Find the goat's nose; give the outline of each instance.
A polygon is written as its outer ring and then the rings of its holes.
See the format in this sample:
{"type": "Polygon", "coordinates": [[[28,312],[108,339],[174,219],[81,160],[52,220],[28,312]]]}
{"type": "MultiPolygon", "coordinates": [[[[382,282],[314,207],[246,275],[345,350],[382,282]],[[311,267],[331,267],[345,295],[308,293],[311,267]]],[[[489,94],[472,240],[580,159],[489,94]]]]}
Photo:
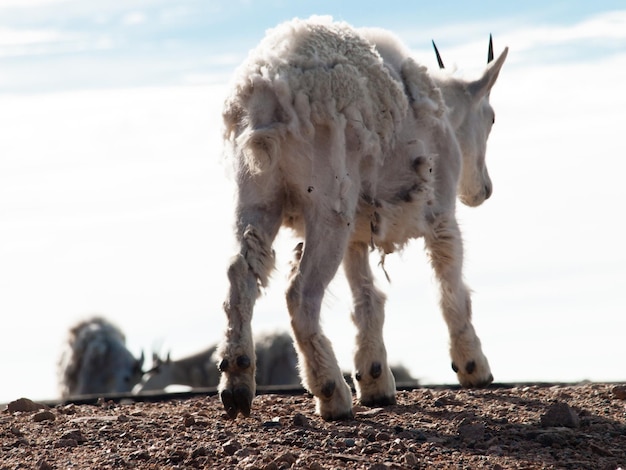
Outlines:
{"type": "Polygon", "coordinates": [[[492,185],[490,184],[486,184],[484,189],[485,191],[485,199],[489,199],[492,194],[493,190],[492,185]]]}

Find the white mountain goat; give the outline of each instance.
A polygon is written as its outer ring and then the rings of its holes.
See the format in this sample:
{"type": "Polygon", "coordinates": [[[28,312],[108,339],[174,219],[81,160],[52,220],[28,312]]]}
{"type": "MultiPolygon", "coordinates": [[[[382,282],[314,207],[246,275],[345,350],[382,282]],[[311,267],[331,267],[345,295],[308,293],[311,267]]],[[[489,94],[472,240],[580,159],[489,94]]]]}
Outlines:
{"type": "MultiPolygon", "coordinates": [[[[154,390],[162,390],[171,385],[182,385],[196,388],[217,386],[219,382],[219,371],[216,366],[217,358],[215,354],[217,347],[213,346],[205,350],[190,356],[174,361],[169,358],[169,353],[165,360],[160,358],[156,355],[153,356],[153,367],[145,373],[140,385],[135,388],[136,393],[154,390]]],[[[257,361],[256,376],[256,383],[260,385],[296,385],[300,383],[297,367],[297,356],[291,336],[286,333],[264,334],[255,340],[255,349],[257,361]]]]}
{"type": "Polygon", "coordinates": [[[129,392],[142,378],[143,352],[139,360],[125,347],[125,336],[119,328],[104,318],[100,317],[94,317],[79,322],[70,329],[65,347],[61,355],[58,365],[59,390],[62,398],[67,398],[73,396],[106,393],[120,393],[129,392]]]}
{"type": "Polygon", "coordinates": [[[274,265],[273,241],[281,225],[292,228],[304,241],[296,247],[286,298],[299,357],[303,383],[315,397],[317,412],[326,420],[352,417],[352,394],[342,376],[331,345],[320,326],[320,309],[325,290],[342,261],[355,301],[352,317],[357,329],[353,376],[359,403],[372,406],[395,403],[395,382],[389,367],[383,338],[384,296],[375,286],[369,262],[369,249],[377,248],[382,255],[399,250],[412,238],[423,237],[440,286],[442,312],[449,330],[452,365],[462,386],[483,387],[494,380],[471,321],[471,298],[462,278],[463,246],[455,215],[455,198],[470,206],[479,206],[493,191],[485,164],[486,141],[495,118],[488,97],[507,55],[507,48],[476,81],[430,77],[425,67],[418,65],[394,35],[381,30],[358,30],[324,17],[287,22],[271,30],[238,70],[223,112],[227,150],[233,163],[237,186],[236,233],[239,249],[228,270],[230,287],[224,306],[228,325],[219,352],[222,375],[219,387],[221,400],[229,417],[249,416],[255,389],[255,360],[251,322],[254,303],[274,265]]]}

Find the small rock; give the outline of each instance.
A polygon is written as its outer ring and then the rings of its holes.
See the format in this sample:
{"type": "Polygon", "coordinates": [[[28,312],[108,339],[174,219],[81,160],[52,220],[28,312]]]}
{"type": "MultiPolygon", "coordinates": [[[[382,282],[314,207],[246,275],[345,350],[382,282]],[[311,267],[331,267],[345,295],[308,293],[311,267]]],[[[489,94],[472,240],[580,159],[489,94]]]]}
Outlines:
{"type": "Polygon", "coordinates": [[[479,441],[483,440],[485,432],[485,425],[482,423],[476,423],[472,424],[463,424],[459,426],[458,431],[459,435],[463,440],[470,441],[479,441]]]}
{"type": "Polygon", "coordinates": [[[279,417],[275,417],[271,419],[273,420],[263,422],[262,426],[267,429],[270,428],[277,428],[282,426],[281,422],[279,417]]]}
{"type": "Polygon", "coordinates": [[[55,448],[63,448],[76,447],[78,446],[78,442],[74,439],[68,439],[60,438],[54,445],[55,448]]]}
{"type": "Polygon", "coordinates": [[[612,392],[615,397],[622,400],[626,400],[626,386],[622,385],[623,386],[617,386],[613,387],[612,392]]]}
{"type": "Polygon", "coordinates": [[[12,413],[20,411],[21,412],[30,412],[48,408],[46,405],[34,402],[32,400],[25,398],[21,398],[11,402],[7,406],[7,411],[12,413]]]}
{"type": "Polygon", "coordinates": [[[53,470],[53,468],[51,464],[50,464],[46,461],[42,459],[36,463],[36,464],[35,468],[38,470],[53,470]]]}
{"type": "Polygon", "coordinates": [[[78,444],[85,443],[87,440],[80,430],[78,429],[73,429],[68,431],[61,436],[61,439],[68,439],[75,440],[78,444]]]}
{"type": "Polygon", "coordinates": [[[367,466],[368,470],[388,470],[388,468],[385,464],[381,463],[376,463],[372,465],[368,467],[367,466]]]}
{"type": "Polygon", "coordinates": [[[375,437],[376,441],[389,441],[391,440],[391,436],[388,433],[384,432],[378,432],[375,437]]]}
{"type": "Polygon", "coordinates": [[[419,465],[419,461],[416,455],[412,452],[406,452],[403,456],[402,458],[405,464],[410,467],[416,467],[419,465]]]}
{"type": "Polygon", "coordinates": [[[121,414],[117,417],[117,421],[120,422],[128,422],[130,419],[129,415],[121,414]]]}
{"type": "Polygon", "coordinates": [[[128,457],[132,460],[148,460],[150,459],[150,455],[148,451],[141,449],[143,450],[139,450],[132,452],[128,457]]]}
{"type": "Polygon", "coordinates": [[[282,463],[286,463],[287,464],[291,467],[297,460],[297,456],[291,452],[287,452],[287,453],[281,455],[274,460],[274,464],[275,462],[279,467],[280,469],[282,463]]]}
{"type": "Polygon", "coordinates": [[[359,416],[362,417],[372,417],[377,415],[384,411],[384,409],[382,408],[371,408],[373,409],[368,409],[364,411],[359,412],[359,416]]]}
{"type": "Polygon", "coordinates": [[[234,453],[242,447],[240,443],[234,440],[230,440],[225,443],[222,446],[223,451],[228,455],[234,455],[234,453]]]}
{"type": "Polygon", "coordinates": [[[177,463],[182,462],[186,459],[188,458],[188,454],[185,450],[181,449],[175,449],[168,455],[168,459],[170,462],[177,463]]]}
{"type": "Polygon", "coordinates": [[[56,408],[59,413],[67,415],[72,415],[76,413],[76,408],[75,404],[71,403],[61,407],[56,408]]]}
{"type": "Polygon", "coordinates": [[[558,402],[551,405],[548,409],[545,414],[541,416],[541,427],[561,427],[576,428],[580,426],[580,420],[578,414],[568,405],[562,402],[558,402]]]}
{"type": "Polygon", "coordinates": [[[309,423],[309,422],[308,418],[304,415],[300,413],[296,413],[293,417],[292,422],[293,425],[303,427],[308,427],[309,423]]]}
{"type": "Polygon", "coordinates": [[[184,416],[183,423],[185,427],[189,427],[194,425],[195,424],[195,420],[194,416],[188,414],[184,416]]]}
{"type": "Polygon", "coordinates": [[[205,456],[208,455],[207,447],[201,446],[193,450],[191,456],[192,458],[196,458],[201,456],[205,456]]]}
{"type": "Polygon", "coordinates": [[[545,432],[537,435],[536,440],[544,446],[560,445],[564,445],[566,442],[566,438],[558,432],[545,432]]]}
{"type": "Polygon", "coordinates": [[[357,444],[356,443],[355,439],[351,438],[346,438],[344,441],[346,447],[353,447],[357,444]]]}
{"type": "Polygon", "coordinates": [[[33,417],[33,421],[36,422],[50,421],[54,421],[56,418],[55,414],[48,410],[44,410],[35,414],[33,417]]]}

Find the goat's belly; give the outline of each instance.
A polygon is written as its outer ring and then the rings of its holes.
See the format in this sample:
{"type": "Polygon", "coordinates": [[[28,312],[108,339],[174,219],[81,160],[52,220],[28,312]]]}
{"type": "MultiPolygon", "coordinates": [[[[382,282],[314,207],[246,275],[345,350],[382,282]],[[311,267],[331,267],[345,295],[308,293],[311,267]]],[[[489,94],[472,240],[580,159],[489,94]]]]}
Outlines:
{"type": "Polygon", "coordinates": [[[414,201],[399,204],[379,203],[374,205],[363,202],[360,206],[355,229],[351,241],[367,243],[385,253],[391,253],[401,249],[412,239],[423,237],[430,230],[426,215],[427,211],[423,208],[425,201],[414,201]]]}

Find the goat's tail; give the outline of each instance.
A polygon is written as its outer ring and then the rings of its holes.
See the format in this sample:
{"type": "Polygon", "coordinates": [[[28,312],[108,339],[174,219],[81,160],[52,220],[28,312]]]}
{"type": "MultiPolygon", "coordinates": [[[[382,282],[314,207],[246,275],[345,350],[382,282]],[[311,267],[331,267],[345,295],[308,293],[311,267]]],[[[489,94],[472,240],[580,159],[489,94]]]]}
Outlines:
{"type": "Polygon", "coordinates": [[[282,138],[279,131],[276,127],[272,126],[260,129],[247,129],[237,137],[235,145],[237,149],[241,152],[241,157],[248,171],[252,174],[268,173],[280,157],[282,138]]]}

